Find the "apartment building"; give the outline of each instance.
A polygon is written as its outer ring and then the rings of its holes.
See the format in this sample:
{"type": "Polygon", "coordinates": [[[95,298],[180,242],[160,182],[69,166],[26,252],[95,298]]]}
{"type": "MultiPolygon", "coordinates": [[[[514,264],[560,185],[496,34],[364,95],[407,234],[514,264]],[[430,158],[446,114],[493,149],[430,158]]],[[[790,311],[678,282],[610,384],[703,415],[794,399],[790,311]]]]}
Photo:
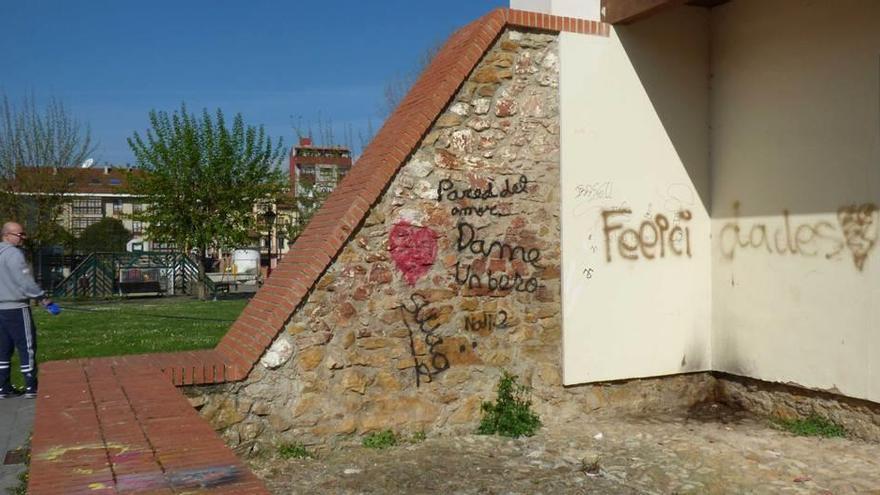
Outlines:
{"type": "Polygon", "coordinates": [[[352,159],[351,152],[348,148],[336,146],[328,147],[315,146],[310,138],[304,138],[299,139],[299,145],[292,148],[290,152],[290,170],[291,190],[294,197],[312,194],[327,194],[333,190],[338,182],[348,173],[352,165],[352,159]]]}
{"type": "MultiPolygon", "coordinates": [[[[132,214],[141,211],[146,206],[142,198],[128,192],[128,174],[141,172],[127,168],[105,166],[90,168],[36,168],[26,169],[25,174],[51,174],[67,181],[66,186],[59,188],[65,190],[65,196],[70,199],[64,206],[58,223],[75,236],[79,236],[83,230],[105,218],[118,218],[133,235],[127,246],[128,250],[170,250],[171,246],[150,242],[144,238],[146,224],[131,218],[132,214]]],[[[23,182],[28,183],[27,177],[23,182]]]]}

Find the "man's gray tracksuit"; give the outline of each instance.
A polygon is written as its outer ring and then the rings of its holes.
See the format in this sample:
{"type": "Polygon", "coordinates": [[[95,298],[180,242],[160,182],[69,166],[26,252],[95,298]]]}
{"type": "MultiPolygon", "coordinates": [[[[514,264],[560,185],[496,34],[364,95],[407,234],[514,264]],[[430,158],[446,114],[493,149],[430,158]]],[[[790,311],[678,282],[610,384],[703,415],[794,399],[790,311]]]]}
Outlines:
{"type": "Polygon", "coordinates": [[[10,371],[11,357],[14,349],[18,350],[21,370],[25,380],[26,392],[36,392],[37,387],[36,352],[37,347],[36,332],[29,305],[29,299],[36,299],[44,297],[44,292],[35,282],[22,251],[17,247],[5,242],[0,242],[0,393],[8,393],[12,391],[10,380],[10,371]]]}

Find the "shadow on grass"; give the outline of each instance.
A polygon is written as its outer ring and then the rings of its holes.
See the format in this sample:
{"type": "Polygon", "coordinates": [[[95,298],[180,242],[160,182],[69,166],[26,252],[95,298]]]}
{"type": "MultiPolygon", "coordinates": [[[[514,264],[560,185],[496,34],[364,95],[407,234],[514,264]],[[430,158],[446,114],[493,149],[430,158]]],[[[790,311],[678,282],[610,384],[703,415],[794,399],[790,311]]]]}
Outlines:
{"type": "MultiPolygon", "coordinates": [[[[171,315],[164,315],[144,312],[144,315],[153,318],[158,318],[182,320],[215,322],[226,323],[231,323],[235,321],[235,319],[221,319],[198,317],[194,317],[171,315]]],[[[72,307],[67,307],[62,309],[66,311],[71,311],[93,313],[102,313],[101,310],[72,307]]]]}

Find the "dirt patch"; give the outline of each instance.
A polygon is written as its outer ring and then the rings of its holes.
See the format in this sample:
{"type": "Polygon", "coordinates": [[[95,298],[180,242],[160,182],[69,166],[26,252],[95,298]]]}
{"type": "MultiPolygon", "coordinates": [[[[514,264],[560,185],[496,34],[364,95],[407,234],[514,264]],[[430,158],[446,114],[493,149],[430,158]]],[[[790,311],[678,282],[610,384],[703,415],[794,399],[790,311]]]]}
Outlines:
{"type": "Polygon", "coordinates": [[[549,494],[566,493],[616,494],[651,494],[808,493],[813,494],[880,493],[880,444],[848,439],[827,439],[795,437],[769,427],[766,420],[720,404],[705,403],[682,413],[648,417],[594,418],[585,415],[581,421],[543,428],[535,437],[512,440],[498,437],[473,435],[438,437],[381,450],[366,449],[356,444],[311,459],[286,461],[271,456],[250,460],[251,466],[275,493],[365,493],[549,494]]]}
{"type": "Polygon", "coordinates": [[[736,424],[755,417],[742,408],[725,403],[710,401],[696,403],[688,409],[685,416],[686,420],[711,423],[714,422],[724,424],[736,424]]]}

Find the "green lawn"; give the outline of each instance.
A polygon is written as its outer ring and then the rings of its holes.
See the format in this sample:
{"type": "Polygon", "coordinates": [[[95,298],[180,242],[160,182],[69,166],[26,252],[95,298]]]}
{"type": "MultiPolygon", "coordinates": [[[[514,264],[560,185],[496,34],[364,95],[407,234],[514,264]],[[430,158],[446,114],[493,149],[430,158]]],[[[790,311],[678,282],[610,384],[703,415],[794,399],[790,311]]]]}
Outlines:
{"type": "MultiPolygon", "coordinates": [[[[33,309],[38,341],[37,362],[75,358],[213,348],[247,304],[245,299],[209,301],[175,298],[153,298],[96,303],[60,303],[63,311],[60,315],[52,316],[39,307],[33,309]]],[[[13,379],[17,386],[22,384],[17,360],[13,359],[13,379]]]]}

